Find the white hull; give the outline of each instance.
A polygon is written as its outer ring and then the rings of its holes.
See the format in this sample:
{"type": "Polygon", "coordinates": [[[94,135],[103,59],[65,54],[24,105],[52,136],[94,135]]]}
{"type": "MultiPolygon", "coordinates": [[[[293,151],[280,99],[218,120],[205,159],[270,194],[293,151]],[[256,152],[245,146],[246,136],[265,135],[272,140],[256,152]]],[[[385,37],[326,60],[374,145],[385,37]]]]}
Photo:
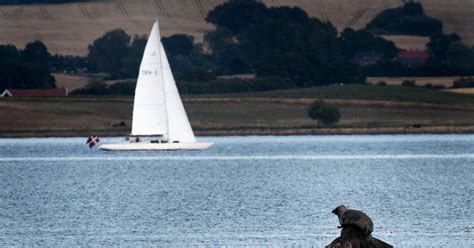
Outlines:
{"type": "Polygon", "coordinates": [[[112,144],[105,144],[100,146],[99,149],[109,151],[155,151],[178,150],[203,150],[209,148],[214,142],[207,142],[173,143],[159,143],[141,142],[137,143],[133,142],[129,143],[125,142],[126,143],[112,144]]]}

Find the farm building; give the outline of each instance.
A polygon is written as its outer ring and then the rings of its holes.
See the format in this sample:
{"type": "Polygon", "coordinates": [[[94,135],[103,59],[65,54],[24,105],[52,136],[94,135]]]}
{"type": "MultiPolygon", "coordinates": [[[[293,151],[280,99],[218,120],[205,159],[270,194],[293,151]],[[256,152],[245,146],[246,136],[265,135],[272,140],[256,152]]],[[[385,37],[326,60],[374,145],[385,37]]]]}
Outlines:
{"type": "Polygon", "coordinates": [[[67,96],[68,92],[66,88],[59,88],[57,89],[6,89],[0,96],[1,97],[43,97],[62,96],[67,96]]]}
{"type": "Polygon", "coordinates": [[[423,65],[428,60],[429,56],[429,55],[427,51],[415,50],[404,50],[399,52],[398,56],[398,60],[402,63],[409,66],[414,66],[423,65]]]}

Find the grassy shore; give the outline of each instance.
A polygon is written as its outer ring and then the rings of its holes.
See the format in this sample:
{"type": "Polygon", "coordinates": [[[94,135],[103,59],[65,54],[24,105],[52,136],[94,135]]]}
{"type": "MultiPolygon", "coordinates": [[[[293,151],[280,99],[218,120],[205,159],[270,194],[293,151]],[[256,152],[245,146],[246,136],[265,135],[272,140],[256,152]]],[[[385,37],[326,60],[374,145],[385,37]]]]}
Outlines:
{"type": "MultiPolygon", "coordinates": [[[[256,93],[203,96],[184,96],[183,100],[193,128],[198,135],[252,135],[349,134],[415,133],[474,133],[474,97],[466,95],[421,88],[409,88],[392,86],[348,85],[256,93]],[[338,124],[333,126],[321,126],[306,116],[306,109],[311,102],[318,98],[322,98],[340,108],[342,118],[338,124]]],[[[63,98],[12,98],[0,100],[0,137],[59,136],[86,136],[92,133],[103,136],[127,135],[130,131],[133,103],[133,97],[67,97],[63,98]],[[126,123],[126,127],[115,127],[122,121],[126,123]]]]}

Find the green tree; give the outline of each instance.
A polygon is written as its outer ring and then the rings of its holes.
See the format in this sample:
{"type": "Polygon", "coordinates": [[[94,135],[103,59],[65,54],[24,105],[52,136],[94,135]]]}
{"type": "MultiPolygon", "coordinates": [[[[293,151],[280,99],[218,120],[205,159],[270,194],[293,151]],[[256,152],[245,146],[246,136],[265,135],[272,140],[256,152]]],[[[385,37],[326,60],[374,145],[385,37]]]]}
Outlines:
{"type": "Polygon", "coordinates": [[[192,67],[197,67],[204,68],[207,70],[215,70],[215,65],[212,57],[204,53],[201,44],[194,44],[194,37],[188,35],[182,34],[177,34],[170,37],[163,37],[162,40],[164,48],[165,49],[172,69],[175,74],[179,74],[183,73],[187,70],[192,67]]]}
{"type": "Polygon", "coordinates": [[[225,27],[234,33],[238,33],[244,30],[256,22],[258,17],[266,10],[266,6],[263,4],[254,0],[232,0],[230,1],[218,6],[214,9],[209,12],[206,18],[206,21],[215,25],[218,27],[225,27]]]}
{"type": "Polygon", "coordinates": [[[22,52],[22,61],[21,68],[23,79],[21,85],[16,85],[17,88],[56,88],[54,77],[51,76],[49,63],[51,55],[49,53],[45,45],[40,41],[35,41],[27,44],[22,52]]]}
{"type": "MultiPolygon", "coordinates": [[[[121,29],[117,29],[106,33],[105,35],[95,40],[89,47],[89,51],[87,59],[90,72],[104,72],[109,74],[109,78],[114,79],[128,79],[137,77],[144,50],[147,42],[147,37],[135,36],[133,39],[121,29]]],[[[202,67],[208,69],[214,69],[215,67],[212,57],[203,53],[202,46],[194,44],[194,37],[183,34],[178,34],[170,37],[166,37],[162,38],[163,45],[166,51],[170,65],[174,73],[178,74],[184,71],[191,66],[202,67]]],[[[54,60],[64,69],[63,61],[70,61],[72,59],[58,58],[54,60]]]]}
{"type": "Polygon", "coordinates": [[[427,45],[428,50],[431,58],[432,59],[442,62],[446,61],[448,55],[447,54],[448,49],[452,43],[458,42],[462,41],[459,35],[455,33],[453,33],[449,35],[442,34],[434,36],[431,37],[429,42],[427,45]]]}
{"type": "Polygon", "coordinates": [[[167,55],[188,55],[193,51],[194,47],[194,37],[184,34],[176,34],[169,37],[163,37],[162,40],[163,45],[167,53],[167,55]]]}
{"type": "Polygon", "coordinates": [[[203,68],[191,66],[177,77],[177,80],[181,82],[208,82],[214,80],[217,78],[215,74],[210,71],[203,68]]]}
{"type": "Polygon", "coordinates": [[[18,80],[20,76],[17,69],[18,69],[21,59],[21,55],[20,51],[18,51],[16,47],[12,45],[0,45],[0,90],[2,91],[7,88],[13,88],[14,84],[18,80]]]}
{"type": "Polygon", "coordinates": [[[105,72],[109,74],[111,78],[123,78],[123,61],[127,56],[131,37],[125,33],[125,30],[117,29],[112,31],[108,32],[103,36],[92,43],[88,48],[89,70],[93,72],[105,72]]]}
{"type": "Polygon", "coordinates": [[[110,95],[132,95],[132,97],[135,93],[136,83],[136,81],[124,81],[118,82],[109,86],[107,90],[107,94],[110,95]]]}
{"type": "Polygon", "coordinates": [[[218,72],[221,74],[232,74],[247,73],[251,71],[249,65],[245,62],[240,49],[240,45],[236,34],[228,28],[223,26],[217,26],[215,31],[209,32],[205,35],[204,40],[208,44],[210,48],[215,62],[219,65],[218,72]]]}
{"type": "Polygon", "coordinates": [[[139,72],[139,69],[143,54],[147,41],[146,37],[139,36],[135,36],[132,42],[128,48],[126,55],[122,60],[122,67],[117,69],[121,70],[120,77],[125,79],[132,78],[136,78],[139,72]]]}
{"type": "Polygon", "coordinates": [[[325,85],[335,83],[343,79],[331,73],[335,65],[343,60],[341,55],[340,44],[337,39],[337,30],[329,23],[322,22],[317,19],[309,19],[305,22],[294,22],[288,21],[283,18],[280,20],[273,20],[263,21],[250,27],[241,42],[241,50],[246,62],[256,72],[258,76],[274,76],[285,77],[294,81],[299,86],[308,86],[325,85]]]}
{"type": "Polygon", "coordinates": [[[465,45],[460,42],[455,42],[451,44],[450,45],[447,52],[446,53],[447,58],[446,58],[448,65],[455,66],[469,67],[473,67],[474,69],[474,49],[473,47],[469,47],[465,45]]]}
{"type": "Polygon", "coordinates": [[[87,58],[85,57],[80,56],[64,55],[54,55],[50,57],[50,60],[51,70],[57,72],[69,72],[82,71],[87,68],[88,64],[87,63],[87,58]]]}
{"type": "Polygon", "coordinates": [[[430,36],[442,34],[442,22],[434,18],[427,16],[426,15],[421,4],[410,1],[401,6],[403,7],[387,9],[383,11],[370,21],[366,26],[367,30],[379,34],[398,34],[415,35],[430,36]]]}
{"type": "Polygon", "coordinates": [[[15,47],[11,45],[4,46],[0,45],[0,89],[11,88],[52,88],[56,87],[54,78],[50,73],[50,68],[49,63],[50,55],[45,45],[40,41],[35,41],[27,44],[24,50],[20,51],[15,47]]]}
{"type": "Polygon", "coordinates": [[[340,114],[338,109],[336,106],[330,105],[326,103],[321,99],[319,99],[311,104],[308,109],[307,113],[308,115],[311,119],[319,121],[321,124],[326,125],[331,125],[337,123],[340,119],[340,114]]]}
{"type": "Polygon", "coordinates": [[[379,55],[383,56],[383,58],[388,60],[396,57],[399,51],[399,50],[392,41],[388,41],[381,37],[374,35],[366,30],[361,30],[355,31],[350,28],[344,29],[339,38],[341,42],[342,50],[343,55],[348,59],[353,59],[357,53],[362,52],[372,52],[379,55]]]}

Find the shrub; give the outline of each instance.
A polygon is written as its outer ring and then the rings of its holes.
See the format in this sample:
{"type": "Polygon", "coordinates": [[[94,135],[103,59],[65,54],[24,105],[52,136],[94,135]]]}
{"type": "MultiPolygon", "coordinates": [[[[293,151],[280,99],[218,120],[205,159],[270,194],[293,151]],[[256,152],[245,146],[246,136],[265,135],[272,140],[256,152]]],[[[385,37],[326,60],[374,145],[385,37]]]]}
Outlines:
{"type": "Polygon", "coordinates": [[[118,82],[109,86],[107,91],[107,95],[135,95],[136,81],[120,81],[122,82],[118,82]]]}
{"type": "Polygon", "coordinates": [[[441,89],[445,89],[445,86],[437,84],[429,83],[428,83],[424,85],[425,88],[432,89],[436,89],[434,90],[441,89]]]}
{"type": "Polygon", "coordinates": [[[211,81],[203,82],[199,82],[195,81],[191,82],[183,81],[178,83],[178,86],[180,93],[187,94],[211,94],[234,93],[249,92],[264,91],[282,89],[286,89],[295,87],[294,83],[286,78],[274,77],[260,77],[262,78],[250,79],[233,78],[231,79],[216,79],[211,81]]]}
{"type": "Polygon", "coordinates": [[[308,109],[308,115],[311,119],[319,121],[321,124],[326,125],[330,125],[336,123],[340,120],[340,115],[339,110],[336,106],[330,105],[324,102],[323,100],[319,99],[310,105],[308,109]]]}
{"type": "Polygon", "coordinates": [[[404,80],[401,85],[401,86],[406,87],[416,87],[416,83],[415,85],[416,81],[414,80],[404,80]]]}
{"type": "Polygon", "coordinates": [[[89,81],[87,85],[83,88],[78,89],[74,90],[69,94],[72,95],[103,95],[107,94],[107,85],[103,81],[92,79],[94,80],[89,81]]]}
{"type": "Polygon", "coordinates": [[[379,86],[385,86],[388,84],[384,81],[380,81],[376,84],[379,86]]]}
{"type": "Polygon", "coordinates": [[[98,80],[91,80],[84,88],[78,89],[71,92],[71,95],[134,95],[135,91],[136,83],[135,81],[126,81],[118,82],[109,86],[105,82],[98,80]]]}
{"type": "Polygon", "coordinates": [[[459,79],[454,81],[453,84],[452,88],[473,88],[474,86],[474,78],[469,77],[467,78],[462,77],[459,79]]]}
{"type": "Polygon", "coordinates": [[[207,82],[212,81],[217,79],[216,75],[211,71],[198,67],[190,66],[182,73],[178,75],[177,80],[181,82],[207,82]]]}

